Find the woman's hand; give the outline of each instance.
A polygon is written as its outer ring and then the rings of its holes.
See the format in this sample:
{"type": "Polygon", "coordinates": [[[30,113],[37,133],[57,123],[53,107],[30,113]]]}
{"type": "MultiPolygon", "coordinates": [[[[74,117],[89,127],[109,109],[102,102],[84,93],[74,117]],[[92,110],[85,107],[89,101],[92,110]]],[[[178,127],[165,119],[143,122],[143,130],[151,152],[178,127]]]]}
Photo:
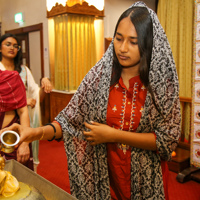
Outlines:
{"type": "Polygon", "coordinates": [[[31,108],[34,108],[36,104],[36,99],[31,98],[27,98],[27,106],[31,106],[31,108]]]}
{"type": "Polygon", "coordinates": [[[51,83],[48,78],[44,77],[45,78],[42,78],[41,82],[41,86],[44,90],[45,93],[50,93],[52,91],[53,87],[51,83]]]}
{"type": "Polygon", "coordinates": [[[8,131],[11,130],[17,132],[20,136],[20,140],[18,145],[16,146],[19,146],[22,142],[26,142],[29,143],[33,141],[38,139],[38,137],[41,137],[36,135],[36,132],[34,128],[32,128],[20,125],[16,123],[13,124],[9,127],[5,128],[1,130],[0,131],[0,136],[4,131],[8,131]]]}
{"type": "Polygon", "coordinates": [[[17,161],[23,164],[27,162],[30,156],[30,152],[29,143],[25,142],[24,142],[18,147],[17,152],[17,161]]]}
{"type": "Polygon", "coordinates": [[[92,131],[86,132],[88,131],[84,131],[84,136],[85,136],[87,141],[91,142],[90,144],[94,146],[95,145],[103,143],[114,142],[114,131],[115,129],[110,127],[110,126],[103,124],[102,124],[95,122],[90,122],[91,124],[84,122],[86,123],[84,123],[87,128],[91,130],[92,131]]]}

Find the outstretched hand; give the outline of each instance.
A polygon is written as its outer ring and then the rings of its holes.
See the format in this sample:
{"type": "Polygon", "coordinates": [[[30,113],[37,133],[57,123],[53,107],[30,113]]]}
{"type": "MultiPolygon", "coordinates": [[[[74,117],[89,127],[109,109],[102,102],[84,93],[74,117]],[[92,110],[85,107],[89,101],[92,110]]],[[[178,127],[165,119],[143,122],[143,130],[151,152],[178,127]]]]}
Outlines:
{"type": "Polygon", "coordinates": [[[103,143],[114,142],[113,139],[113,135],[114,131],[113,131],[114,129],[107,125],[91,121],[91,124],[84,122],[86,123],[84,123],[87,128],[91,130],[89,131],[85,131],[83,132],[85,137],[87,141],[91,142],[90,144],[94,146],[95,145],[103,143]]]}
{"type": "Polygon", "coordinates": [[[0,131],[0,136],[4,131],[8,131],[11,130],[17,132],[20,136],[20,140],[18,145],[16,146],[19,146],[22,142],[26,142],[30,143],[30,142],[34,141],[34,129],[29,127],[25,127],[16,123],[15,123],[10,126],[1,130],[0,131]]]}

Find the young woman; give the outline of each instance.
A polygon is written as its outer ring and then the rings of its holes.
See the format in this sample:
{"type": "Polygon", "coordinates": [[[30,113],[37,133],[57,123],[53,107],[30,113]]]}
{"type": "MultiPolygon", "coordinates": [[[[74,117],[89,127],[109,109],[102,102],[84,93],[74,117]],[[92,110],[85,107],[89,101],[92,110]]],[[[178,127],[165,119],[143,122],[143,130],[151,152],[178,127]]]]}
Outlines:
{"type": "Polygon", "coordinates": [[[35,129],[25,128],[18,125],[14,125],[9,128],[18,131],[21,135],[21,141],[32,141],[38,139],[58,139],[63,137],[68,161],[68,167],[70,180],[71,194],[80,199],[167,199],[167,181],[165,176],[168,169],[166,162],[171,159],[171,154],[177,145],[180,134],[180,110],[178,77],[169,43],[163,29],[160,24],[155,13],[142,2],[137,2],[122,14],[116,26],[113,40],[108,49],[102,58],[89,72],[83,80],[70,102],[64,110],[60,112],[55,121],[49,125],[35,129]]]}
{"type": "MultiPolygon", "coordinates": [[[[16,36],[12,34],[8,33],[3,35],[0,39],[0,70],[16,71],[19,72],[19,73],[24,84],[26,89],[27,102],[30,120],[30,123],[31,127],[37,127],[41,126],[40,107],[40,103],[43,99],[45,95],[45,93],[49,93],[52,89],[52,87],[51,83],[48,78],[42,78],[41,83],[41,88],[37,85],[28,67],[22,65],[22,53],[19,42],[16,36]]],[[[36,172],[36,167],[39,163],[38,154],[39,142],[35,140],[32,144],[33,155],[35,170],[36,172]]]]}

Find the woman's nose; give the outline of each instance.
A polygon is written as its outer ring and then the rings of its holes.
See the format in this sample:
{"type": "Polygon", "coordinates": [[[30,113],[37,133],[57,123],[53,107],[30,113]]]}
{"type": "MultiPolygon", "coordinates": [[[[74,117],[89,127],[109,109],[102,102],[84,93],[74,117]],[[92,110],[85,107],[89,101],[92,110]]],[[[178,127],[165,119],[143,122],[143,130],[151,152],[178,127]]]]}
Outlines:
{"type": "Polygon", "coordinates": [[[123,41],[122,46],[121,44],[120,51],[123,52],[127,52],[128,50],[128,45],[126,41],[123,41]]]}

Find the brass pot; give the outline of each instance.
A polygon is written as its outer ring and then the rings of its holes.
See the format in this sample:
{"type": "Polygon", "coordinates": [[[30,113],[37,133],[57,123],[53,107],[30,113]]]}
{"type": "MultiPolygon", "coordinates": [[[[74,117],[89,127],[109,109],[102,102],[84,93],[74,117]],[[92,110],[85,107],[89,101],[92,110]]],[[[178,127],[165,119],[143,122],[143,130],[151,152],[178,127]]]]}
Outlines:
{"type": "Polygon", "coordinates": [[[20,138],[18,134],[19,133],[17,133],[14,131],[4,131],[1,135],[1,139],[0,137],[1,143],[1,151],[3,151],[5,153],[12,153],[14,151],[15,147],[15,144],[16,146],[19,142],[20,138]]]}

